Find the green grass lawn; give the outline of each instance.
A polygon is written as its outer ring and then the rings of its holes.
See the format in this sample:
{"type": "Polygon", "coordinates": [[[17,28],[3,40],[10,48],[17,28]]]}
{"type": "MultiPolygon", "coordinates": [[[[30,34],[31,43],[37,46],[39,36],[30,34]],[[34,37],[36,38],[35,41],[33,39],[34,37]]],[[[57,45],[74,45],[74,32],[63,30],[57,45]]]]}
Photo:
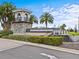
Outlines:
{"type": "Polygon", "coordinates": [[[72,36],[79,36],[79,32],[69,32],[68,34],[72,36]]]}

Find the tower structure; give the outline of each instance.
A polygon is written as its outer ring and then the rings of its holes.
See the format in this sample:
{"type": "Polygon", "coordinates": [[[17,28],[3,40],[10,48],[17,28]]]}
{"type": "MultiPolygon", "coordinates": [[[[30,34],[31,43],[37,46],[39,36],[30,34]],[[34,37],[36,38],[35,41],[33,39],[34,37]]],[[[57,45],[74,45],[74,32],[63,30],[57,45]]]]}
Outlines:
{"type": "Polygon", "coordinates": [[[15,18],[11,25],[11,30],[15,33],[26,33],[26,31],[32,27],[30,21],[29,20],[31,12],[27,10],[23,9],[16,9],[18,10],[14,10],[13,12],[15,16],[15,18]]]}

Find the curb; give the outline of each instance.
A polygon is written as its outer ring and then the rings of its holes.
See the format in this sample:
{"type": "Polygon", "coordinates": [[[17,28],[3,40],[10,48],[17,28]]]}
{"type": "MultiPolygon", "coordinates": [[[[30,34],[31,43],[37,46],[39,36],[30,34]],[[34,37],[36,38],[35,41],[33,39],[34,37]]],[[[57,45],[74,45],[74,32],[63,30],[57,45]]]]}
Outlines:
{"type": "Polygon", "coordinates": [[[65,52],[74,54],[78,54],[79,56],[79,50],[71,49],[59,47],[46,45],[42,44],[33,43],[27,42],[23,42],[26,44],[32,46],[43,48],[54,50],[65,52]]]}
{"type": "MultiPolygon", "coordinates": [[[[54,50],[65,52],[74,54],[78,54],[79,56],[79,50],[71,49],[59,47],[46,45],[42,44],[35,43],[27,42],[19,41],[7,39],[8,40],[13,41],[19,43],[28,45],[37,47],[49,49],[54,50]]],[[[4,40],[6,40],[5,38],[4,40]]]]}

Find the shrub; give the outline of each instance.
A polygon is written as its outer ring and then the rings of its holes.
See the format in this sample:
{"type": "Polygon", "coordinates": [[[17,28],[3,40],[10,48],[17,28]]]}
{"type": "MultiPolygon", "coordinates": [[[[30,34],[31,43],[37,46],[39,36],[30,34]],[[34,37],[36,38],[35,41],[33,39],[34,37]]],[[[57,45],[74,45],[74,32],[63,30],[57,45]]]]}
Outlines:
{"type": "Polygon", "coordinates": [[[13,31],[9,31],[9,34],[13,34],[13,31]]]}
{"type": "Polygon", "coordinates": [[[31,42],[38,43],[43,43],[43,37],[41,36],[32,36],[27,39],[27,40],[31,42]]]}
{"type": "Polygon", "coordinates": [[[16,40],[27,41],[35,43],[39,43],[51,45],[55,45],[56,46],[62,44],[62,43],[63,39],[62,41],[63,37],[59,36],[61,37],[55,36],[49,36],[51,37],[45,36],[30,36],[18,35],[10,35],[8,36],[3,36],[3,38],[13,39],[16,40]]]}
{"type": "Polygon", "coordinates": [[[59,45],[63,43],[62,42],[63,38],[61,37],[50,37],[49,41],[50,39],[49,44],[55,45],[59,45]]]}
{"type": "Polygon", "coordinates": [[[27,39],[27,40],[31,42],[37,43],[41,43],[51,45],[56,45],[54,46],[62,44],[63,39],[62,41],[63,37],[55,37],[57,36],[53,37],[55,36],[51,37],[39,36],[32,36],[27,39]]]}
{"type": "Polygon", "coordinates": [[[11,31],[1,31],[0,34],[13,34],[13,32],[11,31]]]}
{"type": "Polygon", "coordinates": [[[4,35],[0,34],[0,38],[4,35]]]}
{"type": "Polygon", "coordinates": [[[1,31],[0,33],[0,37],[5,36],[10,34],[14,34],[13,33],[12,31],[1,31]]]}
{"type": "Polygon", "coordinates": [[[10,39],[23,41],[27,41],[27,38],[30,36],[18,35],[11,35],[7,36],[2,36],[2,38],[5,38],[10,39]]]}

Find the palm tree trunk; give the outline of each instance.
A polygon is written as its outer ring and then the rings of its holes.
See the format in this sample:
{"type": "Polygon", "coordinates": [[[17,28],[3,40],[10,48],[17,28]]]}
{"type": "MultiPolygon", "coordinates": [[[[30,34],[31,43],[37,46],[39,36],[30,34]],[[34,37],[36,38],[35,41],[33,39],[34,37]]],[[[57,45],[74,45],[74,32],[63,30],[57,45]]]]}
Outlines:
{"type": "Polygon", "coordinates": [[[32,25],[33,25],[31,22],[31,27],[32,29],[32,25]]]}
{"type": "Polygon", "coordinates": [[[10,31],[11,25],[10,23],[4,23],[3,26],[3,30],[6,31],[10,31]]]}
{"type": "Polygon", "coordinates": [[[47,27],[47,21],[45,23],[46,25],[46,29],[47,27]]]}

